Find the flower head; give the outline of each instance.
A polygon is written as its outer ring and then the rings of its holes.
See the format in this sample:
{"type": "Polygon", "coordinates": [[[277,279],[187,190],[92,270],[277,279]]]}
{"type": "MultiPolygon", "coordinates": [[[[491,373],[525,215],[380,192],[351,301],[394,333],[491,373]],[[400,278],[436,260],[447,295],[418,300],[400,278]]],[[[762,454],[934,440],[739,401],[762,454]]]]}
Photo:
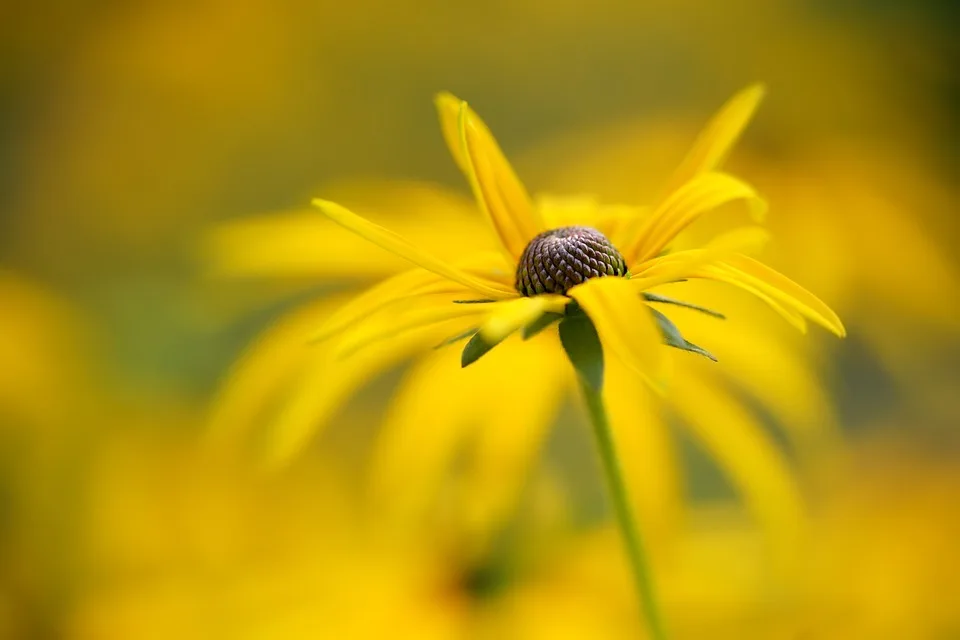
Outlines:
{"type": "Polygon", "coordinates": [[[756,85],[735,96],[712,121],[671,180],[665,197],[647,214],[637,208],[605,206],[590,202],[576,207],[554,208],[533,202],[486,126],[466,103],[444,92],[436,100],[443,132],[454,159],[464,173],[500,244],[500,254],[473,252],[466,243],[460,260],[443,262],[389,231],[332,202],[316,199],[314,203],[328,218],[420,267],[395,277],[345,307],[325,324],[318,337],[338,336],[341,353],[350,353],[408,330],[456,320],[466,326],[450,340],[471,338],[464,350],[462,362],[466,367],[516,331],[528,337],[564,319],[587,316],[606,352],[614,354],[636,373],[659,387],[663,357],[661,343],[710,357],[707,351],[687,341],[664,314],[649,307],[649,303],[691,305],[651,292],[655,287],[692,278],[725,282],[757,296],[802,331],[808,319],[843,337],[843,324],[827,305],[792,281],[746,254],[766,237],[756,225],[735,229],[694,250],[671,250],[674,239],[701,216],[730,202],[745,201],[758,221],[765,214],[765,204],[750,185],[717,169],[755,110],[764,92],[756,85]],[[408,311],[388,323],[367,321],[372,313],[402,302],[408,311]]]}
{"type": "Polygon", "coordinates": [[[436,187],[367,185],[338,195],[374,218],[362,217],[333,201],[315,201],[326,216],[356,234],[337,235],[319,216],[276,217],[225,228],[216,249],[237,257],[242,273],[311,275],[363,277],[377,273],[386,278],[346,303],[315,299],[267,330],[232,371],[215,402],[210,428],[213,438],[230,437],[269,422],[257,444],[272,465],[288,461],[337,415],[348,398],[379,374],[416,357],[390,401],[370,459],[369,485],[383,511],[414,519],[450,488],[455,467],[463,497],[456,503],[479,540],[488,540],[515,508],[525,479],[576,379],[565,360],[569,329],[591,328],[607,357],[599,370],[618,444],[635,463],[626,467],[638,510],[664,534],[678,524],[683,491],[669,415],[709,452],[789,559],[802,517],[801,498],[788,462],[754,410],[760,408],[783,428],[800,451],[829,434],[833,422],[828,400],[803,352],[774,325],[756,326],[749,296],[730,296],[707,281],[727,282],[765,302],[795,326],[804,330],[808,319],[843,334],[842,325],[829,308],[802,288],[745,254],[766,238],[757,225],[735,229],[707,244],[688,245],[691,235],[672,241],[703,214],[732,201],[744,201],[757,219],[764,215],[764,203],[749,185],[717,170],[756,107],[763,91],[757,86],[738,94],[713,119],[651,207],[601,204],[591,196],[530,198],[481,120],[463,102],[445,93],[436,99],[443,133],[454,158],[473,188],[483,220],[475,221],[476,208],[436,187]],[[576,256],[577,247],[549,247],[552,242],[578,240],[594,241],[595,262],[571,262],[584,281],[558,287],[553,252],[576,256]],[[673,308],[683,315],[684,328],[724,357],[720,367],[660,347],[664,344],[709,358],[710,353],[687,340],[663,312],[673,308]],[[361,236],[417,267],[401,272],[385,251],[362,254],[361,236]],[[722,315],[673,296],[687,297],[735,312],[738,320],[720,324],[722,315]],[[669,392],[659,399],[646,392],[643,381],[669,392]],[[678,374],[667,378],[663,365],[674,365],[678,374]],[[466,340],[462,353],[445,347],[466,340]],[[465,469],[459,462],[468,449],[470,462],[465,469]],[[398,214],[387,224],[380,211],[398,214]],[[470,368],[457,372],[455,360],[470,368]]]}

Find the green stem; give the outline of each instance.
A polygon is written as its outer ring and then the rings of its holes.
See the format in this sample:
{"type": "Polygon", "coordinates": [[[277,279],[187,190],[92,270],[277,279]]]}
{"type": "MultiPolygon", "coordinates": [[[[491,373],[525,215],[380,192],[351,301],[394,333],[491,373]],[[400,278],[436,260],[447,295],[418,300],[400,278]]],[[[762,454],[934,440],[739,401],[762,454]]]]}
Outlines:
{"type": "Polygon", "coordinates": [[[603,403],[601,391],[581,379],[581,389],[585,399],[601,458],[605,478],[612,501],[618,524],[621,531],[638,593],[641,607],[652,640],[665,640],[666,635],[656,602],[649,565],[646,558],[642,538],[628,496],[623,474],[617,455],[608,417],[603,403]]]}

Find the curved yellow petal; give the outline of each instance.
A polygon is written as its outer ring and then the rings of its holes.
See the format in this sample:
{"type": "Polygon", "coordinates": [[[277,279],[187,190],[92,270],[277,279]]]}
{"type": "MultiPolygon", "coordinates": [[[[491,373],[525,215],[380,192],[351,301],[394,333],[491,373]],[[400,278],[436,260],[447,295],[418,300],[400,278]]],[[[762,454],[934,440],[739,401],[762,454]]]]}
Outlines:
{"type": "Polygon", "coordinates": [[[404,332],[383,343],[376,349],[363,350],[346,359],[338,359],[329,349],[315,348],[312,360],[290,388],[281,409],[275,419],[270,422],[264,445],[264,461],[271,466],[278,466],[287,462],[305,446],[311,437],[315,436],[356,390],[379,374],[409,357],[434,345],[440,340],[462,329],[462,322],[453,321],[436,324],[404,332]]]}
{"type": "Polygon", "coordinates": [[[469,107],[466,102],[460,101],[448,94],[441,94],[436,101],[439,112],[442,130],[456,162],[464,172],[481,208],[490,221],[499,238],[508,257],[515,263],[530,240],[545,229],[543,221],[522,184],[497,144],[492,134],[480,118],[469,107]],[[452,145],[451,134],[456,122],[457,146],[452,145]]]}
{"type": "MultiPolygon", "coordinates": [[[[464,318],[476,318],[478,322],[480,317],[488,311],[482,308],[490,305],[456,304],[446,296],[425,297],[410,299],[407,308],[391,314],[380,314],[358,325],[354,329],[343,334],[333,348],[337,358],[345,358],[375,343],[381,343],[409,331],[446,321],[464,318]]],[[[510,303],[489,303],[493,305],[504,305],[510,303]]]]}
{"type": "Polygon", "coordinates": [[[453,500],[468,536],[466,554],[488,542],[512,513],[564,394],[569,375],[555,341],[538,338],[516,345],[504,344],[468,368],[460,370],[458,350],[440,350],[417,364],[406,374],[388,410],[383,427],[377,435],[370,469],[369,488],[371,502],[379,520],[393,526],[423,522],[425,511],[453,500]],[[503,429],[508,424],[520,427],[503,429]]]}
{"type": "Polygon", "coordinates": [[[647,261],[638,266],[630,280],[631,285],[638,291],[642,291],[690,277],[694,277],[698,269],[743,251],[755,251],[767,243],[770,238],[769,231],[759,227],[741,227],[721,235],[710,242],[702,249],[694,249],[674,252],[647,261]]]}
{"type": "Polygon", "coordinates": [[[544,312],[551,311],[561,313],[569,300],[563,295],[540,295],[532,297],[522,297],[508,302],[498,303],[480,327],[480,334],[490,344],[496,343],[505,338],[515,331],[537,320],[544,312]]]}
{"type": "Polygon", "coordinates": [[[719,263],[705,266],[690,276],[722,280],[758,295],[776,309],[782,309],[815,322],[840,337],[847,334],[842,322],[832,309],[813,294],[777,271],[750,257],[743,255],[733,255],[719,263]]]}
{"type": "Polygon", "coordinates": [[[478,539],[479,544],[490,541],[514,512],[536,465],[537,458],[564,400],[573,389],[572,371],[567,367],[555,338],[540,336],[527,342],[499,347],[498,359],[484,363],[484,368],[475,372],[484,379],[473,383],[476,412],[479,427],[463,484],[463,510],[466,524],[478,539]],[[516,425],[511,430],[503,425],[516,425]]]}
{"type": "Polygon", "coordinates": [[[637,236],[625,249],[623,254],[630,267],[656,256],[682,231],[704,214],[734,200],[746,200],[755,219],[761,220],[766,210],[765,203],[751,186],[727,174],[716,172],[710,172],[697,175],[674,192],[656,209],[637,236]]]}
{"type": "Polygon", "coordinates": [[[664,361],[662,338],[650,311],[641,300],[637,290],[627,279],[614,277],[603,277],[592,279],[571,289],[567,294],[578,302],[595,326],[604,348],[605,355],[613,353],[628,366],[658,389],[662,386],[664,361]]]}
{"type": "Polygon", "coordinates": [[[322,213],[335,222],[374,243],[427,270],[449,279],[486,296],[496,299],[515,296],[516,292],[498,283],[475,277],[457,268],[418,249],[396,234],[357,215],[345,208],[335,203],[315,198],[311,203],[320,209],[322,213]]]}
{"type": "Polygon", "coordinates": [[[222,382],[212,403],[207,426],[207,436],[212,445],[218,446],[232,444],[234,440],[247,436],[261,418],[267,406],[291,380],[295,380],[306,359],[314,353],[304,346],[304,338],[316,323],[337,307],[339,299],[326,299],[311,302],[289,314],[260,334],[236,363],[222,382]]]}
{"type": "Polygon", "coordinates": [[[319,342],[343,330],[366,317],[400,300],[405,296],[422,290],[425,286],[438,280],[438,276],[431,272],[418,269],[404,272],[380,282],[342,305],[325,319],[309,338],[309,342],[319,342]]]}
{"type": "Polygon", "coordinates": [[[443,138],[458,168],[467,176],[470,171],[470,165],[461,140],[459,122],[459,115],[462,101],[451,93],[444,91],[438,93],[433,100],[438,113],[443,138]]]}
{"type": "Polygon", "coordinates": [[[639,378],[616,358],[605,365],[604,397],[614,431],[614,436],[632,498],[641,521],[649,534],[654,547],[680,524],[683,504],[682,482],[678,456],[669,425],[663,413],[661,399],[650,393],[639,378]]]}
{"type": "Polygon", "coordinates": [[[756,516],[767,528],[781,553],[780,561],[788,560],[791,551],[795,553],[804,519],[804,511],[801,495],[786,458],[766,434],[763,425],[724,388],[692,371],[685,371],[684,376],[678,376],[674,382],[673,405],[678,414],[684,418],[684,424],[708,451],[730,478],[756,516]]]}
{"type": "Polygon", "coordinates": [[[765,87],[761,84],[755,84],[734,95],[710,121],[698,137],[690,151],[667,183],[664,193],[668,194],[701,173],[712,171],[721,165],[751,119],[765,93],[765,87]]]}

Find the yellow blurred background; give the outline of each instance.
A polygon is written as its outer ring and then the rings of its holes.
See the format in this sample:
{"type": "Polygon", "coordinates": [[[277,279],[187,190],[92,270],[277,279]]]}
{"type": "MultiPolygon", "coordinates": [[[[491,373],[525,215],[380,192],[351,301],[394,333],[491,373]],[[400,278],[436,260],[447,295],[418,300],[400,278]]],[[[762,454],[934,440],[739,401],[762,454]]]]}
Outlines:
{"type": "Polygon", "coordinates": [[[257,251],[269,233],[257,225],[304,209],[312,196],[338,194],[401,228],[425,233],[422,207],[462,212],[467,191],[442,142],[430,99],[448,89],[482,112],[531,191],[595,194],[610,202],[644,202],[669,175],[702,123],[733,92],[758,79],[768,85],[768,97],[729,165],[768,198],[774,242],[764,258],[822,297],[844,318],[850,337],[773,335],[801,353],[824,387],[823,408],[806,393],[778,398],[796,417],[839,424],[839,444],[809,455],[782,441],[806,506],[803,542],[787,575],[770,569],[763,527],[741,507],[735,485],[695,443],[679,436],[683,522],[653,547],[664,612],[675,638],[960,639],[960,217],[960,51],[952,29],[960,15],[952,3],[795,0],[600,2],[525,0],[517,2],[203,0],[187,4],[149,0],[129,3],[13,3],[0,8],[0,498],[0,638],[619,638],[642,634],[615,532],[608,521],[592,447],[571,398],[522,483],[517,504],[484,544],[474,541],[455,495],[414,526],[391,528],[371,509],[361,488],[375,438],[406,365],[372,382],[286,468],[269,470],[206,439],[211,407],[244,351],[277,322],[296,323],[289,312],[362,287],[397,265],[371,248],[347,274],[324,260],[325,244],[347,242],[332,230],[307,237],[284,265],[260,265],[257,251]],[[209,249],[224,228],[242,238],[227,269],[209,249]]]}

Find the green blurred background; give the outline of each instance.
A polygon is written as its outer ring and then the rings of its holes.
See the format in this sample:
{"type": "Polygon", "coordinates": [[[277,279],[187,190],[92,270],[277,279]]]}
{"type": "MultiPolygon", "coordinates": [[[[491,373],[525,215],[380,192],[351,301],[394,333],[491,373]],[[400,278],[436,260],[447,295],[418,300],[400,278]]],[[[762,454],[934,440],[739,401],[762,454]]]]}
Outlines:
{"type": "MultiPolygon", "coordinates": [[[[822,542],[795,594],[776,602],[749,571],[750,528],[711,513],[691,543],[689,571],[664,588],[679,637],[960,638],[960,552],[954,543],[960,533],[960,267],[959,263],[960,85],[956,3],[891,1],[579,2],[275,2],[13,3],[0,8],[0,416],[0,636],[30,638],[265,637],[567,637],[631,637],[629,589],[615,567],[607,580],[588,568],[618,564],[616,541],[597,516],[586,527],[547,536],[557,555],[495,579],[431,556],[431,539],[367,541],[370,524],[352,522],[355,470],[395,376],[375,385],[339,422],[348,426],[318,440],[293,468],[268,478],[239,462],[210,462],[199,442],[211,397],[247,344],[290,306],[320,292],[351,290],[365,281],[345,272],[340,278],[211,278],[198,245],[213,224],[262,212],[295,209],[345,181],[424,180],[467,192],[440,138],[430,98],[443,88],[465,98],[483,115],[532,191],[594,191],[613,201],[637,201],[670,172],[701,123],[735,90],[761,79],[769,95],[731,164],[771,200],[772,262],[828,301],[846,321],[851,337],[839,344],[814,334],[810,350],[836,407],[852,472],[806,479],[817,498],[815,533],[822,542]]],[[[592,468],[565,463],[580,433],[559,429],[551,448],[562,478],[536,505],[573,501],[589,513],[600,492],[590,490],[592,468]]],[[[724,503],[732,493],[706,457],[690,449],[685,464],[693,503],[724,503]]]]}

